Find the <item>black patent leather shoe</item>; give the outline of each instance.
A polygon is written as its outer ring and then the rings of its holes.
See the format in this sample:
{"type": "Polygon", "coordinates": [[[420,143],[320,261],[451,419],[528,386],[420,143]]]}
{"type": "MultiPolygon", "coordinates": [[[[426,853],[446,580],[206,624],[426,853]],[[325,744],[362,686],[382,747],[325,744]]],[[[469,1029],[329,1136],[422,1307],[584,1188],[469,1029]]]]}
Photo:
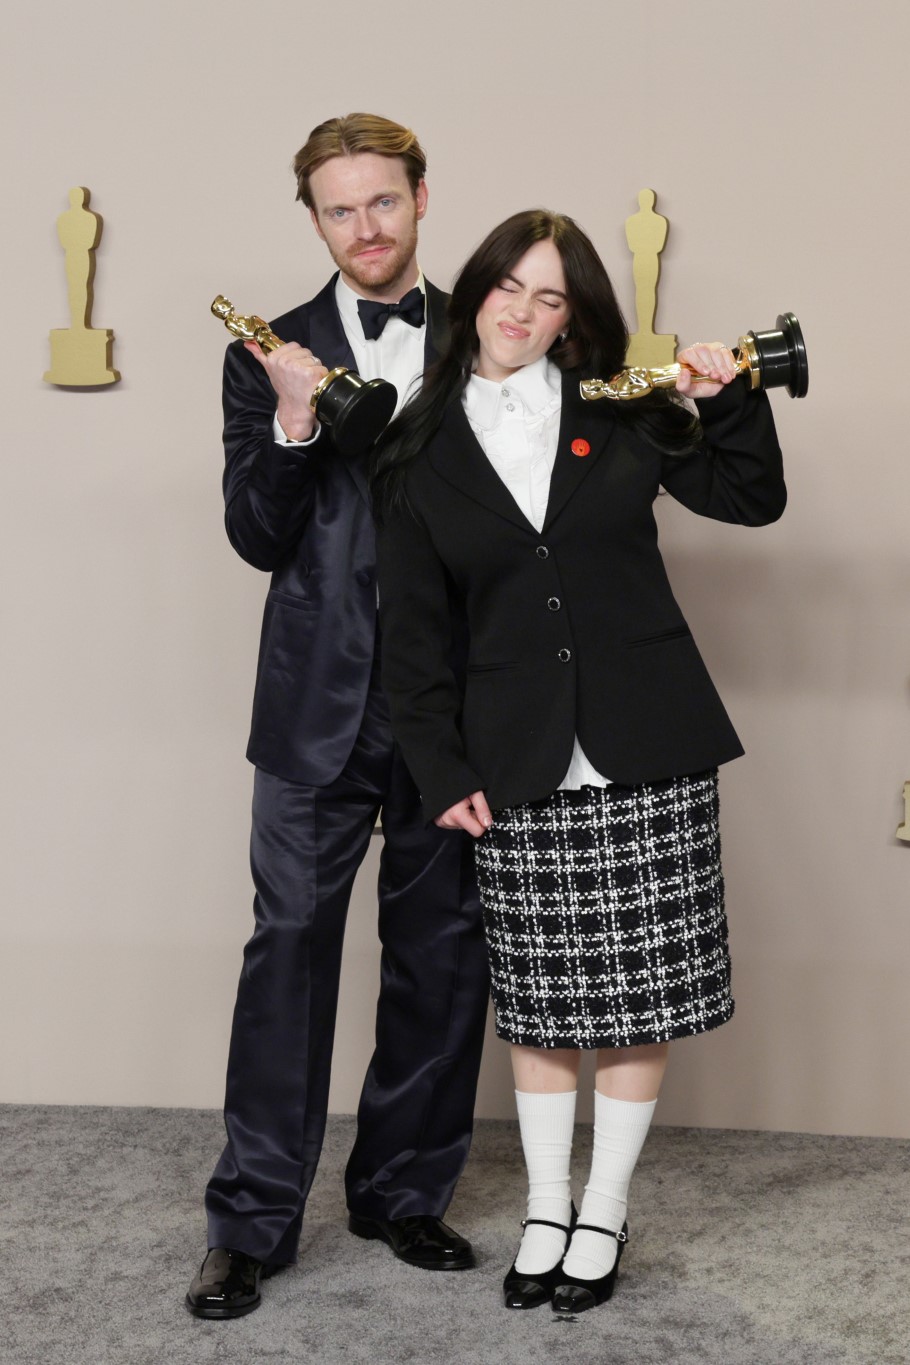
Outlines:
{"type": "Polygon", "coordinates": [[[348,1226],[351,1232],[362,1238],[384,1241],[399,1259],[410,1265],[429,1270],[460,1270],[474,1267],[475,1259],[471,1244],[438,1218],[428,1215],[419,1215],[387,1220],[363,1218],[350,1213],[348,1226]]]}
{"type": "MultiPolygon", "coordinates": [[[[562,1258],[551,1270],[530,1275],[526,1273],[517,1272],[514,1261],[503,1282],[504,1303],[506,1308],[521,1310],[535,1308],[551,1301],[552,1296],[563,1275],[562,1258]]],[[[566,1226],[544,1219],[522,1219],[522,1228],[535,1224],[550,1226],[566,1233],[566,1247],[576,1224],[577,1213],[573,1203],[571,1210],[570,1226],[566,1226]]]]}
{"type": "Polygon", "coordinates": [[[622,1230],[618,1232],[590,1225],[578,1223],[575,1230],[590,1230],[615,1239],[618,1243],[616,1260],[610,1271],[603,1276],[593,1280],[579,1279],[558,1284],[553,1292],[552,1307],[554,1312],[569,1316],[585,1311],[609,1300],[613,1294],[622,1252],[628,1240],[628,1224],[624,1223],[622,1230]]]}
{"type": "Polygon", "coordinates": [[[226,1248],[217,1247],[209,1250],[197,1276],[193,1280],[186,1298],[186,1307],[195,1316],[208,1319],[224,1319],[240,1317],[257,1309],[261,1304],[260,1280],[274,1273],[274,1268],[265,1267],[262,1262],[243,1252],[226,1248]]]}

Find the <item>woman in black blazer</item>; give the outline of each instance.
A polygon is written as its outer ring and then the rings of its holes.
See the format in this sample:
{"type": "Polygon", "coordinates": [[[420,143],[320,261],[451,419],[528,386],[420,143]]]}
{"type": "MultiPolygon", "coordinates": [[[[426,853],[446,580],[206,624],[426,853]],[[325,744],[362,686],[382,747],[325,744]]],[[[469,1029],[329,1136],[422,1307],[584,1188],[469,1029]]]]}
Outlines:
{"type": "Polygon", "coordinates": [[[549,1301],[557,1312],[578,1312],[610,1298],[627,1235],[626,1206],[630,1178],[650,1122],[672,1040],[723,1024],[733,1011],[717,817],[717,765],[743,752],[668,584],[651,506],[661,486],[695,513],[750,526],[773,522],[786,504],[781,458],[767,399],[735,379],[732,353],[720,344],[696,344],[678,357],[704,380],[683,369],[677,391],[698,394],[698,418],[663,392],[623,404],[582,402],[578,381],[622,369],[628,335],[608,277],[588,238],[569,218],[537,210],[517,214],[492,232],[464,266],[451,296],[451,346],[382,441],[374,460],[384,680],[396,733],[430,819],[474,834],[499,1034],[510,1041],[530,1194],[521,1247],[503,1285],[507,1307],[527,1309],[549,1301]],[[571,1200],[569,1169],[579,1060],[583,1049],[597,1050],[594,1157],[579,1217],[571,1200]],[[467,670],[454,664],[467,627],[467,670]]]}

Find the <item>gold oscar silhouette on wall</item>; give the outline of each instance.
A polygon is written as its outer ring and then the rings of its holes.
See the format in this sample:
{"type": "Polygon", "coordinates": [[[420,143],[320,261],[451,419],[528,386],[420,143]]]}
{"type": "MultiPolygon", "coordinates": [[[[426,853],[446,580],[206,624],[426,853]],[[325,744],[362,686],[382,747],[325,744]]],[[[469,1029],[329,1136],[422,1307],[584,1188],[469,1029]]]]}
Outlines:
{"type": "Polygon", "coordinates": [[[673,363],[678,340],[676,334],[656,334],[653,329],[657,303],[657,292],[660,270],[659,257],[665,246],[669,227],[668,220],[655,211],[656,193],[650,189],[642,189],[638,194],[639,210],[627,219],[625,225],[627,243],[633,255],[633,273],[637,322],[637,331],[631,335],[625,362],[630,367],[658,367],[673,363]]]}
{"type": "Polygon", "coordinates": [[[62,386],[85,387],[110,384],[119,381],[121,376],[112,364],[113,330],[92,328],[91,323],[95,253],[104,226],[101,217],[87,208],[91,192],[82,186],[69,190],[70,207],[57,218],[57,233],[64,252],[71,326],[65,329],[55,329],[50,332],[51,368],[42,376],[46,382],[62,386]]]}
{"type": "Polygon", "coordinates": [[[905,782],[903,788],[903,794],[905,805],[905,812],[904,821],[898,828],[896,832],[897,838],[905,841],[910,842],[910,782],[905,782]]]}

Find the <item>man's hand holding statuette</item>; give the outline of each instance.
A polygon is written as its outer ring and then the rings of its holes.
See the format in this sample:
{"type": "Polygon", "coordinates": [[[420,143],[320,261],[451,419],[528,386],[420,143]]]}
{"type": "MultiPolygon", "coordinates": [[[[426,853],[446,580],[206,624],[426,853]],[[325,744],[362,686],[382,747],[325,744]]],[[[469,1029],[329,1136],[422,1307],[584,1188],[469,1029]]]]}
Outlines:
{"type": "Polygon", "coordinates": [[[311,394],[328,372],[319,358],[313,355],[311,351],[295,342],[288,342],[265,356],[256,342],[244,341],[244,347],[264,368],[278,399],[276,418],[288,439],[294,441],[306,441],[313,435],[317,420],[310,406],[311,394]]]}

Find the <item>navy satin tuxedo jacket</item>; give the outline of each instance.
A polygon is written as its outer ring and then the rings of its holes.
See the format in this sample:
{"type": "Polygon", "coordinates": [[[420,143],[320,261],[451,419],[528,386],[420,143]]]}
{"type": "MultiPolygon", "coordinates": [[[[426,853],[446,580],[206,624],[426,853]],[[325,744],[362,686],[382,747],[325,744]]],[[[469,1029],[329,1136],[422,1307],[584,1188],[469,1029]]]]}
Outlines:
{"type": "Polygon", "coordinates": [[[653,504],[661,486],[693,512],[734,524],[761,525],[779,518],[786,500],[781,457],[767,396],[748,392],[740,380],[698,406],[705,438],[700,449],[684,457],[663,455],[605,402],[583,402],[577,372],[564,375],[561,426],[545,521],[540,533],[527,521],[474,437],[459,400],[451,405],[435,438],[407,471],[409,509],[386,520],[379,537],[380,607],[383,626],[383,682],[391,707],[393,729],[431,817],[480,788],[494,809],[544,798],[557,789],[569,766],[575,734],[596,770],[614,781],[631,785],[706,770],[741,754],[740,745],[670,587],[660,553],[653,504]],[[470,636],[466,684],[462,690],[447,665],[451,599],[465,608],[470,636]]]}
{"type": "MultiPolygon", "coordinates": [[[[375,1046],[358,1107],[357,1136],[344,1176],[348,1208],[360,1218],[442,1217],[468,1154],[488,995],[488,974],[471,850],[464,836],[426,824],[413,782],[393,741],[378,675],[375,539],[364,460],[344,460],[324,432],[307,448],[284,447],[272,439],[276,398],[262,367],[237,342],[228,348],[224,373],[226,525],[230,541],[245,561],[272,574],[264,615],[248,756],[255,765],[251,864],[256,892],[254,933],[246,947],[234,1015],[225,1100],[226,1146],[206,1190],[209,1246],[234,1247],[273,1267],[295,1260],[304,1211],[324,1139],[344,930],[351,888],[380,812],[384,836],[378,881],[378,927],[382,948],[375,1046]]],[[[271,324],[281,338],[308,346],[329,365],[355,365],[335,304],[334,280],[314,299],[271,324]]],[[[427,361],[444,337],[446,297],[428,283],[427,361]]]]}
{"type": "MultiPolygon", "coordinates": [[[[224,416],[226,528],[231,544],[249,564],[273,574],[263,619],[248,759],[263,770],[302,785],[325,786],[338,776],[350,754],[361,723],[374,655],[377,599],[374,528],[370,508],[365,459],[347,460],[337,454],[326,431],[308,448],[284,448],[271,438],[276,399],[265,373],[239,340],[227,348],[224,371],[224,416]]],[[[335,276],[312,301],[291,311],[269,324],[283,341],[293,341],[352,369],[356,366],[335,305],[335,276]]],[[[446,295],[427,281],[426,363],[430,362],[447,339],[446,295]]]]}

